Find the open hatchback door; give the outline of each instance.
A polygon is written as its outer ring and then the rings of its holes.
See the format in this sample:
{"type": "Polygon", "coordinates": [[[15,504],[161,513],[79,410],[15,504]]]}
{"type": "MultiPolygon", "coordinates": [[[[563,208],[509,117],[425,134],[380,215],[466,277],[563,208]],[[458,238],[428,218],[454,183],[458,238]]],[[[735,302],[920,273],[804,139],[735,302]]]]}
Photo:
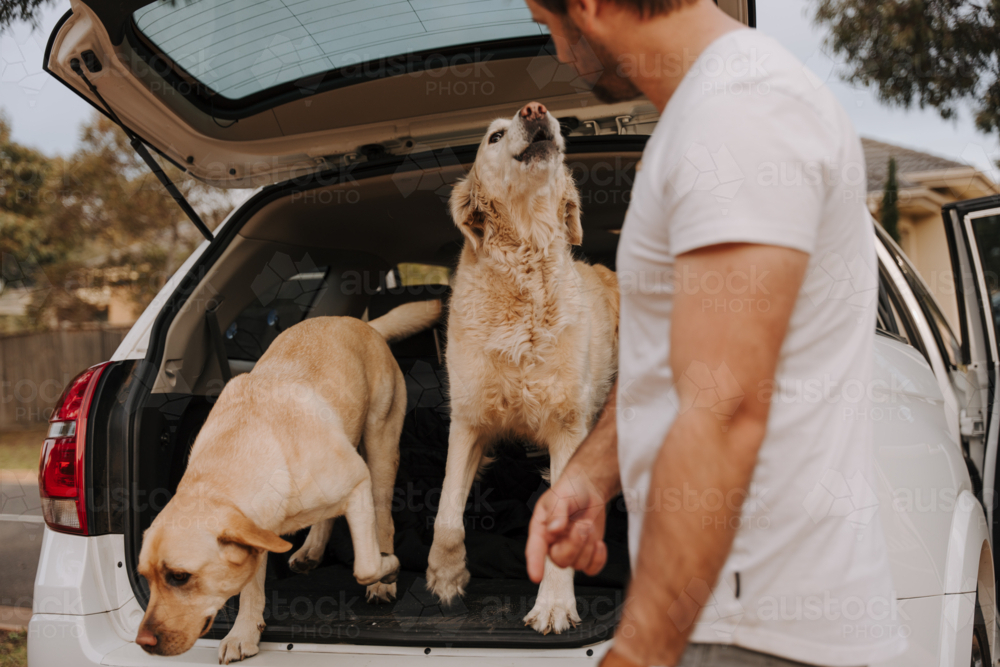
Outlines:
{"type": "MultiPolygon", "coordinates": [[[[284,3],[271,0],[226,0],[138,1],[76,0],[52,33],[45,55],[45,69],[106,114],[87,79],[126,128],[173,163],[201,180],[224,187],[256,187],[358,162],[476,142],[492,118],[510,115],[528,100],[542,101],[562,122],[565,134],[650,134],[658,113],[646,99],[610,105],[601,103],[589,92],[598,74],[579,77],[571,65],[557,62],[549,35],[533,21],[523,0],[450,1],[446,0],[354,0],[284,3]]],[[[754,26],[754,0],[718,0],[719,6],[745,24],[754,26]]]]}
{"type": "Polygon", "coordinates": [[[1000,312],[1000,195],[947,204],[942,211],[954,271],[961,333],[961,360],[954,373],[957,397],[960,409],[960,429],[963,447],[970,466],[974,466],[981,476],[981,496],[987,516],[995,557],[1000,517],[997,511],[997,459],[999,400],[997,389],[998,357],[997,334],[1000,312]]]}

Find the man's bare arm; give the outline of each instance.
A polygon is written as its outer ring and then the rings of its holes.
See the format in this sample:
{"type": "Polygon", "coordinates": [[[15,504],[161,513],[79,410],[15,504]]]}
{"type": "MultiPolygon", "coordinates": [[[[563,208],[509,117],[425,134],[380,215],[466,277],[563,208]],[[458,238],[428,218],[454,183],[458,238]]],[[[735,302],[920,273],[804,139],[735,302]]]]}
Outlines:
{"type": "Polygon", "coordinates": [[[677,275],[704,277],[711,271],[737,290],[744,285],[739,276],[749,277],[755,271],[767,293],[754,295],[754,310],[718,308],[722,294],[705,295],[694,290],[676,290],[671,323],[671,364],[681,411],[666,437],[654,465],[637,563],[614,648],[604,664],[673,665],[678,662],[703,604],[704,592],[712,590],[729,552],[766,428],[769,406],[758,394],[761,384],[773,379],[780,351],[809,257],[796,250],[764,245],[729,244],[704,248],[677,257],[677,275]],[[722,395],[738,392],[739,404],[703,406],[696,401],[699,383],[692,380],[707,373],[719,383],[732,385],[722,395]],[[705,502],[668,512],[664,500],[683,487],[705,502]]]}

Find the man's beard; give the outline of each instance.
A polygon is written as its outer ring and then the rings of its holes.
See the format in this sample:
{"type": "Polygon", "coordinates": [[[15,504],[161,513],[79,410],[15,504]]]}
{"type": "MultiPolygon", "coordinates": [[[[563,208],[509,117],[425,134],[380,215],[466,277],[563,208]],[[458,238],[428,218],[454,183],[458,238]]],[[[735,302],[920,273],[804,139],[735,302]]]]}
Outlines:
{"type": "Polygon", "coordinates": [[[601,102],[608,103],[630,100],[640,96],[641,92],[628,78],[618,74],[618,60],[602,44],[586,39],[567,15],[561,15],[564,33],[570,41],[575,58],[574,65],[580,75],[592,85],[592,92],[601,102]]]}

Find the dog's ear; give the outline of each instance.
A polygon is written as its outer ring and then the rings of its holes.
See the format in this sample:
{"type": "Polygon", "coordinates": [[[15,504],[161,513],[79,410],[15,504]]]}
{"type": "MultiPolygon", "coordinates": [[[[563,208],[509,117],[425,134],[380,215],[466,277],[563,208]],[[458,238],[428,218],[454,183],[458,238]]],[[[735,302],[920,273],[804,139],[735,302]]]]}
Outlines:
{"type": "Polygon", "coordinates": [[[258,526],[238,510],[234,510],[226,517],[225,526],[218,536],[218,540],[222,545],[231,544],[246,547],[252,550],[264,550],[279,553],[286,552],[292,548],[292,544],[271,531],[263,529],[258,526]]]}
{"type": "Polygon", "coordinates": [[[581,245],[583,236],[581,218],[580,200],[579,193],[571,174],[567,168],[567,181],[566,186],[560,206],[562,216],[566,226],[567,238],[571,245],[581,245]]]}
{"type": "Polygon", "coordinates": [[[473,251],[477,251],[484,238],[485,217],[477,193],[475,173],[471,171],[466,177],[458,181],[453,187],[449,202],[453,221],[472,246],[473,251]]]}

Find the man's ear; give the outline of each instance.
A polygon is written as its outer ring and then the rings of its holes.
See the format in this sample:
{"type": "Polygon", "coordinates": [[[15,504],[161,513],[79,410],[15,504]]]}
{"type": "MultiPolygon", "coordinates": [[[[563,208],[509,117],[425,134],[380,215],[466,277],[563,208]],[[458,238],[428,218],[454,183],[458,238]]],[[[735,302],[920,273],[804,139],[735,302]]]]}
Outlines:
{"type": "Polygon", "coordinates": [[[473,251],[477,251],[484,237],[485,217],[478,196],[475,171],[473,169],[467,176],[456,183],[452,190],[449,203],[453,221],[472,246],[473,251]]]}
{"type": "Polygon", "coordinates": [[[581,245],[583,236],[581,220],[580,197],[571,173],[567,167],[566,174],[566,187],[560,205],[561,214],[566,225],[567,239],[571,245],[581,245]]]}
{"type": "Polygon", "coordinates": [[[252,550],[263,550],[279,553],[286,552],[292,548],[292,544],[273,532],[261,528],[236,509],[227,516],[224,528],[218,536],[218,541],[222,544],[230,544],[241,545],[252,550]]]}

